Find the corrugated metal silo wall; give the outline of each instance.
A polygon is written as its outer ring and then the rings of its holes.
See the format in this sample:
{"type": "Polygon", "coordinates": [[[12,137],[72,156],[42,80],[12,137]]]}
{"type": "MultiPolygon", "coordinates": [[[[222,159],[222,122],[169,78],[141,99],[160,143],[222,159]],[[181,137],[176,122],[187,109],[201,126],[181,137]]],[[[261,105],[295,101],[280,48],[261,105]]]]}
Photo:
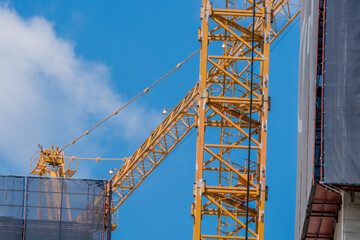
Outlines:
{"type": "Polygon", "coordinates": [[[297,165],[297,192],[295,230],[295,240],[299,240],[301,234],[306,212],[307,204],[312,183],[313,173],[314,145],[314,119],[316,66],[317,38],[318,0],[307,0],[301,2],[301,30],[300,49],[299,72],[298,126],[298,142],[297,165]]]}

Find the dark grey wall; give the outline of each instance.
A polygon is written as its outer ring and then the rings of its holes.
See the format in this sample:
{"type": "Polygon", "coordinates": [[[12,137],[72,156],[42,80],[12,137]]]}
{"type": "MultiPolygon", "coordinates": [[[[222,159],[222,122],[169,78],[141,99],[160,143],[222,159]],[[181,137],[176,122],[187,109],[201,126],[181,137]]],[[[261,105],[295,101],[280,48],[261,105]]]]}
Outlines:
{"type": "Polygon", "coordinates": [[[327,13],[325,47],[325,72],[324,81],[325,85],[324,90],[324,107],[325,111],[324,116],[325,123],[324,130],[325,139],[324,140],[324,178],[325,183],[340,184],[351,184],[360,185],[360,0],[327,0],[327,13]]]}

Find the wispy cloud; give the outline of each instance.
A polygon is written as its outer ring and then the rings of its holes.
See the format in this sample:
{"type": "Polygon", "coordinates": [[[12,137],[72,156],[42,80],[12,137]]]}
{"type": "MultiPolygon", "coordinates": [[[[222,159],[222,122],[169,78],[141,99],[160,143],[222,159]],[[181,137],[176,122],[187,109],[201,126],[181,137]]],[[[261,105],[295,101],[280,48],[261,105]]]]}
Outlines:
{"type": "MultiPolygon", "coordinates": [[[[75,137],[98,120],[110,113],[124,102],[112,89],[109,69],[103,64],[83,60],[76,56],[73,44],[58,37],[53,28],[53,24],[41,17],[33,17],[25,20],[14,11],[2,6],[0,11],[0,158],[11,161],[6,164],[8,168],[17,167],[21,169],[22,175],[28,171],[29,158],[36,149],[38,142],[47,146],[54,143],[66,144],[71,138],[75,137]]],[[[150,111],[138,106],[137,108],[131,107],[126,111],[126,116],[120,116],[117,120],[112,122],[121,130],[123,139],[132,139],[145,129],[159,120],[150,111]],[[142,118],[148,121],[141,122],[142,118]]]]}

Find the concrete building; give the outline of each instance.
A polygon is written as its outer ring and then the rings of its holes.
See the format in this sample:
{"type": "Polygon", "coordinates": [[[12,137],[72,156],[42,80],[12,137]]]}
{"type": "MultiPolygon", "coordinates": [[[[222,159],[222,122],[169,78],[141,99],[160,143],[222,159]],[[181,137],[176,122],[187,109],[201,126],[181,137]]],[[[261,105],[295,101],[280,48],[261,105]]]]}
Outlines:
{"type": "Polygon", "coordinates": [[[300,59],[299,72],[298,140],[298,160],[295,239],[322,239],[351,240],[360,239],[360,89],[360,0],[307,0],[302,2],[300,59]]]}

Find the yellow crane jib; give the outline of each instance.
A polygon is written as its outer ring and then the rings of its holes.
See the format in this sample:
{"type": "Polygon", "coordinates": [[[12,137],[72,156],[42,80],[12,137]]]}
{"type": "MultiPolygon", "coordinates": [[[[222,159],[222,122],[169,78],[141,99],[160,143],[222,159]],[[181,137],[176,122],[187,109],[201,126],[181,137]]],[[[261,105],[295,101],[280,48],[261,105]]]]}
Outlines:
{"type": "MultiPolygon", "coordinates": [[[[200,78],[198,82],[136,151],[129,158],[117,159],[125,161],[119,169],[111,169],[112,180],[109,187],[112,191],[111,204],[112,229],[116,229],[116,211],[147,177],[175,148],[193,128],[197,128],[196,172],[192,213],[194,220],[194,240],[213,239],[264,239],[265,200],[267,195],[266,180],[267,117],[269,109],[269,70],[270,46],[300,13],[300,0],[247,0],[241,1],[223,0],[224,6],[212,6],[209,0],[203,0],[201,12],[201,28],[199,32],[199,39],[201,43],[200,62],[200,78]],[[200,229],[206,223],[212,223],[206,228],[200,229]],[[204,232],[210,228],[215,231],[204,232]]],[[[63,150],[107,120],[163,79],[161,78],[124,106],[63,148],[40,149],[32,159],[31,174],[58,176],[72,176],[76,171],[78,157],[64,157],[63,150]],[[75,162],[75,169],[69,165],[75,162]]],[[[174,68],[165,77],[194,55],[196,52],[174,68]]],[[[97,157],[89,160],[102,160],[97,157]]]]}

